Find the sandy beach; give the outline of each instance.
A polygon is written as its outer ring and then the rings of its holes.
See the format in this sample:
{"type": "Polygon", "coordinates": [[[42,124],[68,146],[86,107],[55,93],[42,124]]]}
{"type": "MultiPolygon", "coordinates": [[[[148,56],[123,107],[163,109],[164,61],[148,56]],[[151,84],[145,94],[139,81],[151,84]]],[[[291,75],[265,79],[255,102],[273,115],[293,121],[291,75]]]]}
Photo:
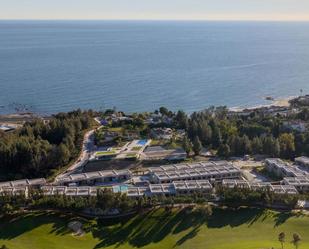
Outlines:
{"type": "Polygon", "coordinates": [[[274,106],[289,107],[290,105],[289,101],[295,98],[297,98],[297,96],[289,96],[291,97],[283,98],[279,98],[274,100],[269,106],[274,106]]]}
{"type": "Polygon", "coordinates": [[[274,106],[281,107],[288,107],[290,106],[290,102],[289,101],[295,98],[297,98],[297,96],[289,96],[291,97],[279,98],[269,101],[269,104],[259,105],[251,107],[244,107],[246,108],[238,107],[233,107],[229,108],[230,111],[234,111],[237,112],[245,110],[251,110],[266,107],[270,107],[274,106]]]}

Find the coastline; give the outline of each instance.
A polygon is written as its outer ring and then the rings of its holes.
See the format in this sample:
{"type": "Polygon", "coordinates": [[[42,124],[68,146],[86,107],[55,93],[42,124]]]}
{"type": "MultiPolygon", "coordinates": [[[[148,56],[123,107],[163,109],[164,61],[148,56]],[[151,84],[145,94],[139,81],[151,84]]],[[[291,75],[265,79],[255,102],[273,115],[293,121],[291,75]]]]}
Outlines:
{"type": "Polygon", "coordinates": [[[0,114],[0,125],[11,126],[19,126],[28,121],[32,121],[36,119],[41,119],[46,120],[50,117],[49,116],[45,116],[33,113],[26,112],[28,113],[14,113],[4,114],[0,114]]]}
{"type": "Polygon", "coordinates": [[[261,108],[278,107],[290,107],[290,100],[294,99],[300,96],[290,96],[288,97],[280,97],[275,99],[271,101],[268,101],[271,103],[267,104],[263,104],[255,106],[249,107],[233,107],[227,108],[230,110],[228,111],[240,112],[246,110],[252,110],[261,108]]]}
{"type": "MultiPolygon", "coordinates": [[[[269,101],[269,104],[264,104],[248,107],[227,107],[229,111],[236,112],[240,112],[246,110],[252,110],[261,108],[278,107],[289,107],[290,105],[290,100],[300,97],[301,96],[291,96],[287,97],[280,97],[273,100],[269,101]]],[[[49,115],[36,113],[34,112],[15,113],[11,112],[13,113],[1,114],[0,115],[0,122],[4,122],[4,120],[15,120],[13,121],[20,120],[27,120],[37,118],[47,118],[54,114],[49,115]]],[[[265,97],[263,98],[266,102],[267,101],[265,97]]]]}

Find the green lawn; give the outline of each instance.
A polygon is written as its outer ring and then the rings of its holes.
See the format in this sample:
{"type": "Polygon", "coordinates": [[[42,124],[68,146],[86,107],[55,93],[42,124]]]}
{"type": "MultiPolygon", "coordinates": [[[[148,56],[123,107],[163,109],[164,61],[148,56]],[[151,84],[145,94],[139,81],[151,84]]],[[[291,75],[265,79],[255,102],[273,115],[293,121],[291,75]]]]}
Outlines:
{"type": "Polygon", "coordinates": [[[12,219],[0,220],[0,245],[5,244],[12,249],[91,249],[108,248],[129,249],[133,248],[152,249],[170,249],[174,248],[193,249],[243,249],[282,248],[277,241],[277,234],[284,231],[287,236],[286,249],[294,248],[290,242],[293,232],[297,232],[303,237],[299,249],[309,248],[309,217],[292,215],[288,213],[279,213],[266,210],[250,209],[245,209],[238,211],[228,211],[216,210],[209,219],[195,213],[188,213],[184,211],[175,211],[169,214],[162,210],[152,211],[147,214],[120,221],[115,220],[107,222],[99,221],[92,221],[86,234],[82,237],[75,238],[66,227],[70,218],[63,215],[40,213],[33,214],[12,219]]]}
{"type": "Polygon", "coordinates": [[[117,154],[115,150],[110,150],[112,151],[102,151],[96,152],[96,156],[107,156],[116,155],[117,154]]]}
{"type": "Polygon", "coordinates": [[[136,158],[137,157],[137,153],[131,152],[133,153],[128,153],[126,156],[126,158],[136,158]]]}
{"type": "Polygon", "coordinates": [[[123,132],[123,128],[121,127],[109,127],[111,128],[107,128],[106,130],[112,132],[123,132]]]}
{"type": "Polygon", "coordinates": [[[140,146],[136,146],[132,148],[131,151],[137,151],[141,150],[142,147],[140,146]]]}

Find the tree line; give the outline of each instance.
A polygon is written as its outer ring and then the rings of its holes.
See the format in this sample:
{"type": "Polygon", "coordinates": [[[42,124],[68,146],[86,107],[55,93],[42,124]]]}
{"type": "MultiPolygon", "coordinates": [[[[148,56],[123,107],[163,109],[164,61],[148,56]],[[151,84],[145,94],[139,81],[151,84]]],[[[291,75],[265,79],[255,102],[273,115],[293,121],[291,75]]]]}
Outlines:
{"type": "MultiPolygon", "coordinates": [[[[169,206],[173,206],[176,204],[205,204],[209,201],[214,200],[213,195],[198,192],[194,192],[189,195],[181,195],[167,196],[163,195],[145,196],[137,198],[131,198],[123,193],[114,193],[111,189],[103,188],[98,188],[96,196],[80,196],[52,195],[44,195],[42,191],[33,189],[29,189],[27,199],[24,194],[15,195],[11,195],[3,193],[0,194],[0,213],[5,214],[11,213],[25,207],[32,209],[40,208],[47,209],[53,208],[55,209],[73,211],[83,211],[86,209],[99,209],[107,214],[110,210],[116,209],[121,213],[125,213],[132,210],[141,210],[154,207],[158,205],[169,206]]],[[[282,205],[291,208],[295,207],[299,198],[305,196],[282,194],[277,194],[268,190],[254,190],[243,188],[227,188],[220,186],[216,186],[216,194],[220,202],[230,207],[250,206],[258,204],[271,204],[282,205]]]]}
{"type": "Polygon", "coordinates": [[[307,110],[300,111],[297,115],[286,117],[266,115],[258,112],[252,112],[249,116],[229,115],[226,107],[212,107],[203,111],[192,113],[189,117],[184,111],[178,111],[175,115],[174,119],[175,123],[175,127],[187,130],[187,136],[183,141],[183,148],[188,154],[193,151],[196,156],[201,152],[202,147],[210,149],[216,150],[218,155],[222,157],[241,156],[248,154],[262,154],[274,157],[280,157],[290,159],[300,155],[309,155],[309,131],[303,132],[289,129],[284,126],[284,121],[307,117],[307,110]]]}
{"type": "Polygon", "coordinates": [[[84,131],[88,129],[93,125],[92,111],[83,112],[78,110],[67,113],[59,113],[47,121],[39,119],[31,122],[25,123],[23,127],[11,133],[0,132],[0,172],[1,180],[7,180],[25,178],[46,177],[52,174],[53,171],[61,168],[77,157],[81,149],[84,131]]]}

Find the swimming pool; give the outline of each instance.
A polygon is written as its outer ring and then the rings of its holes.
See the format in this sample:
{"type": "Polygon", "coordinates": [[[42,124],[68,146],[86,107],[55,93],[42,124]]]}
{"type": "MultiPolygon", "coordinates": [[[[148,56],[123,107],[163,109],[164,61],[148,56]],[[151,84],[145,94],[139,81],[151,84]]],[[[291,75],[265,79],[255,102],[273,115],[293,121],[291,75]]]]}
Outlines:
{"type": "Polygon", "coordinates": [[[146,140],[140,140],[136,143],[139,145],[143,146],[149,141],[145,139],[146,140]]]}
{"type": "Polygon", "coordinates": [[[116,185],[118,186],[113,186],[113,192],[116,193],[120,193],[127,192],[128,188],[128,186],[124,185],[116,185]]]}

